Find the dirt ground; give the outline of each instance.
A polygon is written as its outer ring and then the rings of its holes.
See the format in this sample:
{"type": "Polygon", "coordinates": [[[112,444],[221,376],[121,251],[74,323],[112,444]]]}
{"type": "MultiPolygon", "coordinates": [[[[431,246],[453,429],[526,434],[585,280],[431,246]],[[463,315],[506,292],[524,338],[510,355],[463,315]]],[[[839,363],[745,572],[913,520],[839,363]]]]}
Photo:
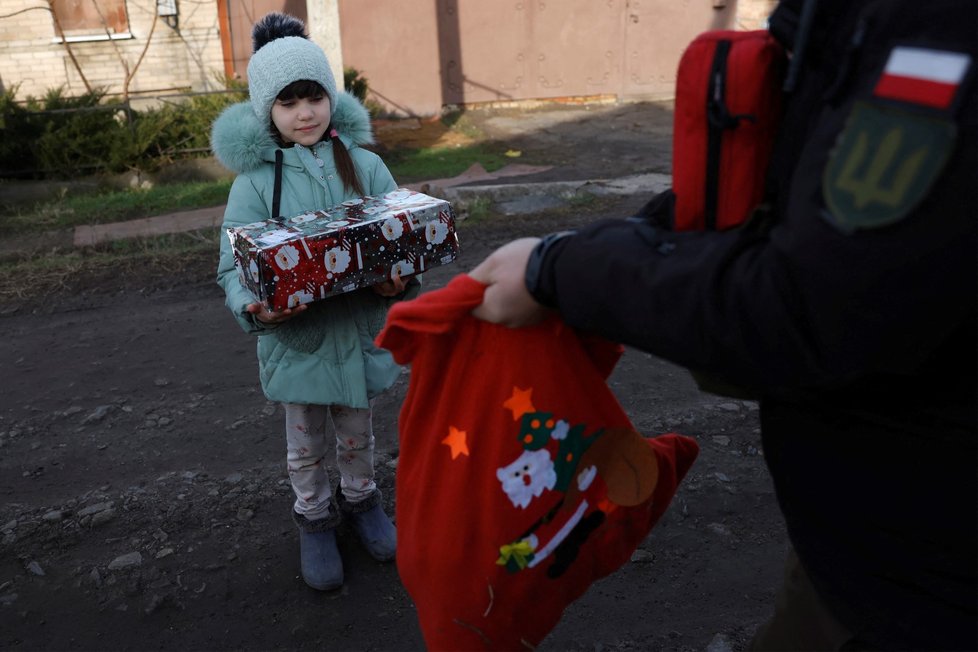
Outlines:
{"type": "MultiPolygon", "coordinates": [[[[0,648],[15,650],[424,650],[411,600],[399,582],[396,565],[373,562],[344,527],[339,540],[348,580],[341,590],[323,595],[306,587],[299,576],[297,534],[290,519],[291,491],[284,472],[283,410],[263,398],[258,382],[253,341],[239,330],[224,308],[221,291],[212,281],[216,256],[191,262],[176,276],[130,273],[112,280],[79,277],[43,301],[0,304],[0,368],[4,369],[0,435],[0,648]]],[[[741,650],[770,610],[787,540],[761,452],[755,404],[701,393],[685,370],[642,352],[628,349],[609,382],[639,431],[651,436],[673,430],[696,438],[702,450],[665,516],[629,562],[571,606],[540,650],[741,650]]],[[[567,228],[603,217],[624,217],[640,207],[645,196],[584,202],[544,213],[465,220],[458,225],[463,252],[455,263],[425,273],[426,292],[474,266],[495,247],[515,237],[567,228]]],[[[662,133],[629,110],[611,108],[622,127],[621,142],[590,162],[635,172],[637,160],[662,171],[640,152],[668,150],[662,133]]],[[[379,483],[391,511],[398,448],[397,413],[410,377],[407,371],[375,409],[379,483]]],[[[530,160],[578,161],[555,127],[514,142],[530,160]]],[[[565,128],[600,135],[601,126],[574,119],[565,128]]]]}

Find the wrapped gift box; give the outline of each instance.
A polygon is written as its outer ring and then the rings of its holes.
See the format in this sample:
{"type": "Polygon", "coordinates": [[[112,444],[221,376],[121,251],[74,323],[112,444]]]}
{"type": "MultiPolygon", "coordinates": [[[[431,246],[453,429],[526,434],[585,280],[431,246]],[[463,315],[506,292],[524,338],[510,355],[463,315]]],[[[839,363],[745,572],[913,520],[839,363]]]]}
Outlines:
{"type": "Polygon", "coordinates": [[[408,189],[400,188],[380,197],[366,197],[345,202],[329,209],[308,212],[289,218],[262,221],[227,230],[242,281],[262,303],[276,311],[377,284],[390,279],[394,270],[403,278],[455,260],[459,252],[454,211],[448,202],[408,189]]]}

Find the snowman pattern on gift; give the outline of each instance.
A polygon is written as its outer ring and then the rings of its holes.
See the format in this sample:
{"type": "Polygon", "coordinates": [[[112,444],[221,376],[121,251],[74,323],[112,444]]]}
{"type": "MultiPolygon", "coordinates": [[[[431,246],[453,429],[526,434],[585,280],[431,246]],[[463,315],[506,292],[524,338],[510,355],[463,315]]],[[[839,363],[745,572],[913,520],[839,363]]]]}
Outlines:
{"type": "Polygon", "coordinates": [[[525,511],[538,500],[550,498],[555,501],[547,510],[518,536],[500,547],[496,563],[513,573],[533,568],[552,558],[545,573],[554,580],[563,575],[577,557],[583,545],[616,508],[640,504],[651,496],[658,478],[658,463],[654,453],[636,432],[627,429],[599,430],[587,436],[585,424],[571,426],[567,421],[555,419],[551,413],[532,411],[521,415],[519,437],[523,450],[516,459],[496,472],[502,490],[516,509],[525,511]]]}

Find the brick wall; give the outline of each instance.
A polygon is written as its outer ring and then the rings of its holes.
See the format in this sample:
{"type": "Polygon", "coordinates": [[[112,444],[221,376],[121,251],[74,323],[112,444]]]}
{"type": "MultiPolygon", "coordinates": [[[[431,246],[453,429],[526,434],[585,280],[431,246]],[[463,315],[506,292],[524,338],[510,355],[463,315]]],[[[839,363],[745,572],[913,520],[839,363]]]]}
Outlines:
{"type": "MultiPolygon", "coordinates": [[[[216,2],[182,2],[180,6],[179,33],[159,18],[148,49],[129,86],[132,96],[188,90],[199,91],[221,88],[217,78],[224,70],[216,2]]],[[[0,10],[0,88],[5,90],[18,85],[17,98],[22,100],[28,96],[43,96],[49,89],[64,85],[68,96],[85,92],[84,85],[63,44],[59,42],[51,15],[43,0],[3,0],[0,10]]],[[[111,41],[71,42],[71,49],[90,85],[107,88],[110,94],[122,93],[125,74],[120,55],[133,67],[147,44],[157,0],[126,0],[131,38],[111,41]]]]}

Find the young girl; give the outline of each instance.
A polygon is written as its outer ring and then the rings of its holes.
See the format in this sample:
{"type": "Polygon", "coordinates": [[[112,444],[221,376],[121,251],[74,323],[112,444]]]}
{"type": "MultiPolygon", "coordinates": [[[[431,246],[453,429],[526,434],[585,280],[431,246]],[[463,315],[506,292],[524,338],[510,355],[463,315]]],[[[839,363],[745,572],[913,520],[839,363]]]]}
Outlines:
{"type": "MultiPolygon", "coordinates": [[[[222,239],[217,279],[226,292],[226,304],[245,331],[256,335],[261,384],[268,399],[283,403],[286,417],[287,466],[295,496],[293,518],[299,529],[301,571],[306,584],[321,590],[335,589],[343,583],[343,570],[334,532],[342,517],[347,517],[371,556],[384,562],[395,557],[396,531],[381,505],[381,495],[374,481],[371,400],[392,385],[400,371],[389,353],[373,345],[392,301],[418,294],[419,281],[396,278],[379,285],[278,312],[268,311],[241,283],[227,238],[222,239]],[[334,494],[327,473],[327,420],[333,423],[339,484],[334,494]]],[[[378,156],[358,146],[372,141],[368,112],[353,96],[339,93],[323,50],[306,38],[301,20],[274,12],[259,20],[253,31],[254,52],[248,67],[250,101],[229,107],[214,123],[211,142],[216,157],[237,175],[230,192],[223,227],[227,228],[328,207],[362,195],[381,195],[397,188],[391,175],[378,156]]]]}

